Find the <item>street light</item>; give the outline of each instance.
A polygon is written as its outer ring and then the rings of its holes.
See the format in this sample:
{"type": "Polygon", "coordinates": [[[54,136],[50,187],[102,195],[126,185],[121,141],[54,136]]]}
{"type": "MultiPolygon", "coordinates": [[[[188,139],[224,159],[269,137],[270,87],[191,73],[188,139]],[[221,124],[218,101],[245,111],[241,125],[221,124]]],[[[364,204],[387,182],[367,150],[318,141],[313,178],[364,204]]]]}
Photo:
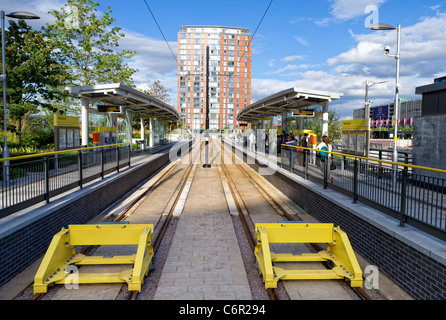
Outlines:
{"type": "Polygon", "coordinates": [[[394,55],[389,55],[390,49],[388,46],[384,50],[387,56],[396,58],[396,79],[395,92],[394,113],[394,144],[392,161],[397,162],[398,160],[397,145],[398,123],[397,123],[399,111],[399,87],[400,89],[399,79],[400,52],[401,25],[400,24],[396,27],[383,23],[379,23],[371,25],[366,29],[373,30],[393,30],[397,29],[397,53],[394,55]]]}
{"type": "MultiPolygon", "coordinates": [[[[365,113],[364,117],[367,122],[367,124],[370,128],[370,103],[368,99],[368,89],[373,86],[377,84],[380,84],[388,82],[386,79],[386,81],[374,82],[369,82],[367,79],[366,83],[365,92],[365,113]]],[[[366,139],[366,152],[365,157],[369,157],[370,139],[370,131],[368,131],[366,139]]]]}
{"type": "MultiPolygon", "coordinates": [[[[3,154],[3,158],[9,158],[9,149],[7,145],[7,121],[9,110],[7,110],[6,82],[5,42],[5,16],[12,18],[19,19],[40,19],[40,17],[32,13],[27,12],[23,11],[18,11],[5,15],[4,11],[0,12],[1,25],[2,55],[2,74],[0,75],[0,79],[3,83],[3,106],[4,128],[3,133],[4,141],[3,154]]],[[[4,171],[3,178],[5,181],[9,181],[9,171],[7,168],[9,161],[7,162],[3,162],[4,171]]]]}

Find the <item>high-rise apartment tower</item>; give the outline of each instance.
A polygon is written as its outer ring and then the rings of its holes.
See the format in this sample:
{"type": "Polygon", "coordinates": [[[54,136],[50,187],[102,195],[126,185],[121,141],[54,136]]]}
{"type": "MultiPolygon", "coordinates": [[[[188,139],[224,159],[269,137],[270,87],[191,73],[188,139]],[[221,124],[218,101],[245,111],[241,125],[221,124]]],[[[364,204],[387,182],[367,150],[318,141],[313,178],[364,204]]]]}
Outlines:
{"type": "Polygon", "coordinates": [[[182,26],[178,36],[178,55],[179,59],[178,74],[178,110],[186,128],[196,132],[205,129],[206,115],[206,48],[209,47],[209,129],[239,129],[239,124],[236,119],[237,113],[251,103],[251,40],[252,36],[248,33],[248,29],[242,28],[215,26],[182,26]]]}

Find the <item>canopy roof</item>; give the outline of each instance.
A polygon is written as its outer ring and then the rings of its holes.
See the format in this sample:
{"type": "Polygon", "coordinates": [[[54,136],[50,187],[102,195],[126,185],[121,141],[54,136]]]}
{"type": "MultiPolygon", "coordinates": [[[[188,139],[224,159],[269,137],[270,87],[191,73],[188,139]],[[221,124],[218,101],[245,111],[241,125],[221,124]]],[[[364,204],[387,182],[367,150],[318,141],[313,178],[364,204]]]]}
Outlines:
{"type": "Polygon", "coordinates": [[[295,109],[304,109],[336,100],[344,95],[341,93],[336,93],[312,90],[311,91],[294,88],[289,88],[253,103],[245,108],[238,114],[237,119],[239,121],[257,121],[261,118],[266,118],[275,116],[290,112],[295,109]]]}
{"type": "Polygon", "coordinates": [[[126,110],[128,110],[140,115],[153,116],[161,120],[168,120],[175,121],[179,119],[179,113],[175,108],[149,95],[130,87],[124,85],[120,83],[116,83],[114,84],[105,84],[89,86],[75,87],[70,87],[66,89],[73,95],[103,104],[110,105],[117,105],[121,106],[126,110]]]}

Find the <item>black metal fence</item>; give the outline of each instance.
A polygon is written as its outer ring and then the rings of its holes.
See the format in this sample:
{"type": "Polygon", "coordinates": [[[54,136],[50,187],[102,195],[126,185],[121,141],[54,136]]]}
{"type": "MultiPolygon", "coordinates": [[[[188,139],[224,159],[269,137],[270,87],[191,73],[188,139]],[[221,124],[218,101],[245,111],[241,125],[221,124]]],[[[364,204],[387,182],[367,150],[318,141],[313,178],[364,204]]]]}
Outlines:
{"type": "Polygon", "coordinates": [[[76,187],[82,188],[83,184],[109,173],[130,165],[131,144],[127,143],[121,143],[107,146],[84,148],[66,151],[52,152],[51,153],[5,159],[1,159],[2,164],[1,177],[0,218],[4,217],[17,211],[42,201],[50,202],[50,198],[76,187]]]}
{"type": "MultiPolygon", "coordinates": [[[[414,225],[441,238],[446,240],[446,171],[442,170],[417,166],[405,163],[395,163],[388,161],[358,157],[332,152],[329,161],[322,162],[318,152],[287,146],[282,146],[280,163],[282,167],[301,175],[308,179],[321,181],[326,189],[329,186],[351,196],[354,203],[359,200],[376,207],[389,214],[399,219],[401,227],[408,223],[414,225]],[[332,163],[336,166],[335,170],[328,169],[332,163]]],[[[403,153],[402,158],[408,159],[403,153]]]]}

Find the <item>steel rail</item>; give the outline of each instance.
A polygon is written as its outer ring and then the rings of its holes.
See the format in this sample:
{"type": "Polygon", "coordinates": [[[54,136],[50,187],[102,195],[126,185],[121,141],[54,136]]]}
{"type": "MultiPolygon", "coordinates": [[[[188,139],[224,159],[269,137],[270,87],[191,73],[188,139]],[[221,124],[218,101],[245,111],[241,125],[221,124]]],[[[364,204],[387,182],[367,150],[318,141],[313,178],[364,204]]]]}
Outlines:
{"type": "MultiPolygon", "coordinates": [[[[153,246],[154,254],[157,252],[157,249],[164,235],[168,225],[170,221],[175,207],[179,199],[193,167],[193,162],[192,160],[182,178],[183,183],[164,221],[160,231],[157,235],[153,246]]],[[[156,180],[153,184],[152,184],[141,194],[137,198],[133,199],[129,206],[114,219],[113,222],[117,222],[122,221],[128,212],[142,199],[150,194],[159,184],[162,180],[166,177],[179,165],[180,161],[179,160],[173,165],[160,176],[156,180]]],[[[85,247],[80,250],[80,253],[87,254],[97,246],[90,245],[85,247]]],[[[129,295],[127,296],[127,300],[136,300],[139,291],[131,291],[129,295]]],[[[32,296],[31,300],[38,300],[42,299],[45,294],[43,293],[39,293],[32,296]]],[[[200,148],[200,153],[203,148],[204,143],[201,143],[200,148]]]]}
{"type": "MultiPolygon", "coordinates": [[[[244,214],[248,215],[248,211],[239,192],[236,190],[235,183],[232,178],[224,162],[222,162],[222,171],[224,175],[228,182],[228,185],[232,195],[235,204],[237,208],[238,214],[244,230],[249,242],[253,252],[257,243],[251,231],[247,221],[244,214]],[[242,202],[240,204],[238,198],[242,202]]],[[[273,300],[279,300],[278,296],[275,289],[268,288],[267,291],[272,301],[273,300]]],[[[232,158],[236,157],[232,153],[232,158]]],[[[240,167],[240,165],[236,164],[237,167],[240,167]]]]}
{"type": "Polygon", "coordinates": [[[354,155],[342,153],[329,151],[325,151],[317,150],[312,148],[296,146],[292,145],[283,144],[280,146],[284,147],[282,146],[298,149],[302,149],[311,151],[316,152],[320,152],[327,153],[339,156],[344,156],[350,158],[362,159],[363,160],[378,162],[386,164],[395,165],[399,166],[412,168],[429,171],[433,172],[442,173],[446,174],[446,170],[439,169],[421,166],[403,163],[383,160],[354,155]]]}
{"type": "Polygon", "coordinates": [[[125,143],[121,143],[106,145],[90,147],[82,148],[71,149],[59,151],[55,151],[42,153],[20,156],[6,158],[2,158],[1,157],[0,162],[10,161],[22,159],[28,159],[38,157],[44,157],[50,155],[54,155],[68,153],[73,153],[71,152],[90,150],[96,149],[114,147],[114,146],[131,145],[129,144],[131,143],[127,142],[125,143]]]}
{"type": "MultiPolygon", "coordinates": [[[[169,209],[169,211],[161,227],[153,244],[154,256],[157,252],[157,250],[165,234],[173,215],[173,213],[180,198],[188,180],[193,168],[195,165],[193,159],[188,166],[185,172],[180,181],[181,185],[179,189],[177,188],[178,191],[176,195],[174,193],[175,198],[169,209]]],[[[136,300],[139,293],[138,291],[132,291],[126,300],[136,300]]],[[[197,153],[197,157],[199,157],[204,146],[204,142],[201,142],[200,147],[200,152],[197,153]]],[[[177,164],[180,162],[178,160],[177,164]]],[[[160,181],[161,179],[157,180],[160,181]]]]}
{"type": "MultiPolygon", "coordinates": [[[[252,175],[249,171],[245,169],[243,165],[237,163],[237,167],[240,168],[243,173],[248,177],[250,181],[256,188],[259,188],[264,192],[260,192],[265,199],[265,200],[269,202],[272,208],[275,210],[278,215],[283,216],[289,221],[296,221],[296,217],[299,221],[304,221],[297,215],[295,217],[289,214],[287,210],[276,200],[271,196],[269,191],[260,184],[256,182],[252,175]],[[280,212],[276,209],[279,208],[280,212]],[[273,205],[270,203],[275,203],[273,205]]],[[[363,300],[374,300],[361,288],[350,288],[363,300]]],[[[311,243],[312,247],[318,252],[324,250],[319,244],[315,243],[311,243]]],[[[249,237],[254,244],[256,240],[252,238],[252,233],[248,231],[249,237]]],[[[274,300],[278,299],[275,293],[270,292],[270,295],[275,297],[274,300]]],[[[242,219],[247,226],[246,221],[243,215],[242,219]]],[[[234,153],[232,156],[235,157],[234,153]]],[[[255,243],[253,247],[254,250],[255,243]]]]}

